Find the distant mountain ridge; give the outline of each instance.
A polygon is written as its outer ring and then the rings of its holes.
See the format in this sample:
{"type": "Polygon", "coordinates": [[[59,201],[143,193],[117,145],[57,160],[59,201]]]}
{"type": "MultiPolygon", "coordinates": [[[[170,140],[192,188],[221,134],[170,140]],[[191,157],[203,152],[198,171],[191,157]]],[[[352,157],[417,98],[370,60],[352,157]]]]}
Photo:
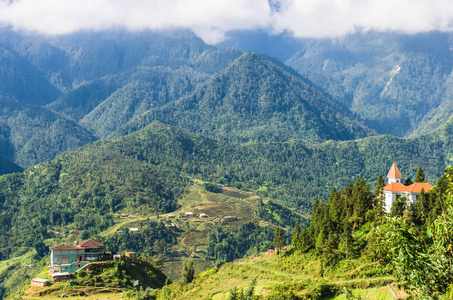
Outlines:
{"type": "Polygon", "coordinates": [[[409,35],[391,32],[362,32],[339,38],[306,40],[302,49],[291,58],[286,63],[311,80],[339,101],[343,102],[369,126],[381,134],[392,134],[398,136],[415,136],[432,131],[446,122],[453,113],[452,93],[451,84],[453,73],[453,39],[450,33],[431,32],[409,35]]]}
{"type": "Polygon", "coordinates": [[[285,66],[280,66],[271,61],[253,53],[245,53],[224,70],[213,77],[205,84],[190,95],[164,106],[152,110],[132,121],[115,135],[120,136],[143,127],[155,120],[168,124],[180,127],[190,131],[226,140],[240,142],[281,142],[293,139],[299,139],[311,142],[321,142],[328,139],[343,140],[364,137],[374,133],[360,123],[346,108],[334,101],[296,73],[285,66]]]}
{"type": "Polygon", "coordinates": [[[189,31],[146,31],[130,32],[119,30],[96,32],[79,32],[69,35],[53,37],[16,32],[3,26],[0,30],[0,101],[5,102],[2,118],[16,126],[13,130],[3,126],[4,140],[0,154],[25,167],[50,159],[56,154],[94,140],[125,134],[146,126],[156,120],[209,136],[235,142],[280,142],[296,139],[313,143],[329,140],[349,140],[386,132],[398,136],[417,136],[434,130],[446,122],[453,113],[451,81],[453,66],[451,51],[451,37],[447,34],[434,32],[409,36],[396,33],[358,33],[335,39],[293,41],[287,34],[269,39],[258,32],[256,44],[270,48],[273,40],[288,44],[290,48],[272,47],[273,51],[288,57],[300,46],[302,50],[285,62],[300,74],[274,59],[233,49],[208,45],[189,31]],[[66,124],[52,133],[48,131],[56,126],[46,126],[41,130],[36,130],[37,112],[45,115],[46,122],[66,124]],[[30,132],[38,132],[42,136],[53,136],[44,143],[31,137],[30,132]],[[14,123],[14,118],[19,117],[21,121],[14,123]]]}

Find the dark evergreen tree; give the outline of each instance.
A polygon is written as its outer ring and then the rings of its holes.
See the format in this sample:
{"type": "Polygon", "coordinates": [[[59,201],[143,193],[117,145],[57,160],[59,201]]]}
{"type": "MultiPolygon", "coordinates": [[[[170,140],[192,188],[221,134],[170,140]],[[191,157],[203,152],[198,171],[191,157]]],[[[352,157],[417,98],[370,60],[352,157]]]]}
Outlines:
{"type": "Polygon", "coordinates": [[[396,217],[403,216],[406,204],[406,197],[396,197],[396,198],[392,205],[390,212],[390,217],[396,217]]]}
{"type": "Polygon", "coordinates": [[[379,176],[376,184],[375,195],[375,209],[377,213],[377,218],[382,218],[384,215],[384,201],[383,188],[385,187],[385,183],[382,174],[379,174],[379,176]]]}
{"type": "Polygon", "coordinates": [[[331,192],[329,199],[328,205],[329,209],[329,218],[332,222],[335,230],[339,227],[342,222],[344,218],[344,211],[345,213],[344,205],[344,201],[336,190],[335,186],[331,192]]]}
{"type": "Polygon", "coordinates": [[[313,231],[312,227],[306,228],[308,227],[304,227],[301,231],[299,243],[299,249],[303,252],[304,252],[308,251],[314,247],[314,241],[312,237],[313,235],[311,232],[313,231]]]}
{"type": "Polygon", "coordinates": [[[296,222],[293,233],[291,244],[294,248],[295,250],[299,250],[300,242],[300,238],[301,230],[300,226],[298,222],[296,222]]]}
{"type": "Polygon", "coordinates": [[[188,260],[190,261],[186,261],[183,266],[182,275],[183,282],[187,284],[188,283],[192,282],[194,278],[195,272],[194,268],[194,264],[192,260],[188,260]]]}
{"type": "Polygon", "coordinates": [[[383,174],[379,174],[376,184],[375,195],[375,197],[381,196],[383,189],[385,185],[384,179],[382,175],[383,174]]]}
{"type": "Polygon", "coordinates": [[[415,181],[416,183],[425,182],[425,177],[424,172],[421,166],[419,166],[419,167],[416,174],[415,181]]]}
{"type": "Polygon", "coordinates": [[[365,182],[364,178],[359,178],[354,185],[352,192],[353,212],[352,219],[351,219],[354,229],[364,223],[365,217],[366,212],[372,208],[372,202],[373,198],[369,186],[365,182]]]}
{"type": "Polygon", "coordinates": [[[429,194],[425,192],[423,188],[418,196],[417,200],[414,205],[415,211],[415,212],[417,219],[426,224],[429,220],[430,207],[429,194]]]}
{"type": "Polygon", "coordinates": [[[277,227],[275,231],[274,244],[275,250],[276,250],[278,254],[282,248],[286,245],[285,239],[282,228],[281,227],[277,227]]]}

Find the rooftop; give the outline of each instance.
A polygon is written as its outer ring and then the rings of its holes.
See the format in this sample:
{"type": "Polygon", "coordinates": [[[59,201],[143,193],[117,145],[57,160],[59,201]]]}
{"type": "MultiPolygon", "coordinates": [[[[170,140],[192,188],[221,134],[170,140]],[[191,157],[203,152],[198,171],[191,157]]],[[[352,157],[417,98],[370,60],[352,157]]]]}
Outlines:
{"type": "Polygon", "coordinates": [[[91,248],[97,248],[105,246],[100,242],[92,239],[88,239],[88,240],[81,241],[79,244],[80,247],[91,248]]]}
{"type": "Polygon", "coordinates": [[[387,173],[387,178],[394,178],[401,179],[402,177],[402,176],[395,163],[393,163],[388,174],[387,173]]]}
{"type": "MultiPolygon", "coordinates": [[[[73,245],[56,245],[58,246],[54,246],[50,247],[50,250],[73,250],[80,249],[80,247],[73,245]]],[[[83,249],[82,247],[81,249],[83,249]]]]}
{"type": "Polygon", "coordinates": [[[423,188],[425,192],[427,192],[433,187],[431,184],[427,183],[415,183],[411,185],[407,186],[406,186],[401,183],[397,182],[386,185],[383,189],[384,191],[397,192],[419,193],[420,193],[423,188]]]}

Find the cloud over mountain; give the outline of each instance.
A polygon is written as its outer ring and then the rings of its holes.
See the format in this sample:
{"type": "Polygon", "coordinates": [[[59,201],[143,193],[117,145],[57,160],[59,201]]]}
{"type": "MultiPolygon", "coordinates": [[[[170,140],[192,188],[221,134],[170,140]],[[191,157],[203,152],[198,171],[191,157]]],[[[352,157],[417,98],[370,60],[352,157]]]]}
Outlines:
{"type": "Polygon", "coordinates": [[[233,30],[265,28],[273,33],[289,32],[298,37],[314,37],[337,36],[358,30],[376,30],[381,31],[394,30],[412,33],[433,30],[451,31],[453,24],[453,3],[448,0],[282,0],[138,0],[131,1],[120,0],[0,0],[0,22],[18,29],[33,31],[46,34],[64,34],[80,30],[98,30],[119,27],[123,27],[133,30],[150,29],[187,28],[192,30],[210,44],[223,40],[225,32],[233,30]]]}

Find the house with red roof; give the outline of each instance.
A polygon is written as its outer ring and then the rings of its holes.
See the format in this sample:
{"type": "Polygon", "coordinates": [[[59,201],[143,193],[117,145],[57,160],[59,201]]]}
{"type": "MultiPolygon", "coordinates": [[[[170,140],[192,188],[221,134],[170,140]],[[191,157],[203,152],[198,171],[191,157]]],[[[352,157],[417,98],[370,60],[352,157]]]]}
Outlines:
{"type": "Polygon", "coordinates": [[[402,174],[398,169],[395,163],[393,163],[388,174],[387,173],[388,182],[383,189],[384,199],[384,210],[386,213],[390,213],[391,208],[395,200],[399,197],[406,197],[407,201],[407,204],[412,205],[417,201],[417,198],[420,193],[422,189],[427,193],[433,186],[428,183],[424,182],[420,183],[415,183],[407,186],[402,183],[402,174]]]}
{"type": "Polygon", "coordinates": [[[62,245],[54,246],[50,247],[51,253],[51,268],[53,272],[74,272],[85,265],[92,261],[102,260],[104,250],[104,246],[101,242],[91,239],[89,239],[74,245],[62,245]]]}

